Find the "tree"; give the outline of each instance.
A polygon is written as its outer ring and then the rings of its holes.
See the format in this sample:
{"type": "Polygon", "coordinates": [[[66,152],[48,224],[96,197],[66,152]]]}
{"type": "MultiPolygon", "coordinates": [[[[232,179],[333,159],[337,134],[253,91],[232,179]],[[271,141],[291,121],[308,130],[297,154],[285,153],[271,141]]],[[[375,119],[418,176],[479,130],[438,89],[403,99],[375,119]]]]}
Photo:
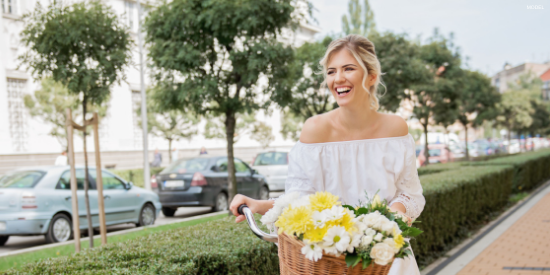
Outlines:
{"type": "Polygon", "coordinates": [[[371,8],[368,0],[364,0],[363,5],[360,4],[359,0],[349,0],[348,5],[348,15],[342,15],[342,22],[343,30],[345,34],[357,34],[362,35],[366,37],[375,31],[374,13],[371,8]]]}
{"type": "MultiPolygon", "coordinates": [[[[527,73],[519,76],[515,83],[513,82],[509,83],[509,90],[504,92],[502,95],[502,102],[497,105],[497,113],[498,111],[497,123],[507,129],[508,133],[508,140],[511,140],[511,131],[521,132],[530,129],[534,121],[534,117],[538,119],[540,115],[544,116],[544,107],[540,108],[538,105],[544,103],[540,102],[541,92],[541,80],[531,73],[527,73]],[[536,109],[539,109],[539,114],[536,114],[536,109]]],[[[543,121],[538,121],[543,123],[543,121]]]]}
{"type": "Polygon", "coordinates": [[[170,81],[172,89],[157,95],[159,102],[163,102],[163,108],[172,109],[189,108],[200,114],[223,116],[227,144],[229,187],[229,200],[237,193],[233,147],[237,114],[250,113],[270,105],[272,101],[283,104],[288,100],[290,90],[285,79],[288,73],[288,64],[292,59],[293,51],[276,40],[277,36],[283,28],[294,24],[298,19],[293,6],[293,0],[244,0],[240,1],[226,0],[176,0],[166,2],[151,10],[145,24],[149,54],[153,65],[158,69],[157,80],[170,81]],[[258,80],[262,77],[268,81],[258,86],[258,80]]]}
{"type": "MultiPolygon", "coordinates": [[[[73,114],[77,121],[81,114],[77,109],[80,104],[77,96],[73,94],[63,85],[54,81],[50,78],[45,78],[41,80],[41,88],[33,93],[35,95],[25,95],[24,99],[24,103],[31,116],[40,118],[53,127],[49,134],[56,138],[63,148],[63,151],[68,151],[67,147],[66,116],[66,108],[77,110],[73,114]]],[[[89,104],[87,108],[93,112],[98,112],[100,119],[106,115],[108,106],[103,104],[97,107],[89,104]]]]}
{"type": "MultiPolygon", "coordinates": [[[[21,62],[29,66],[36,80],[48,76],[67,87],[68,91],[75,96],[79,96],[83,120],[86,119],[89,104],[94,105],[101,105],[109,96],[111,86],[122,79],[123,68],[130,62],[130,48],[131,42],[128,30],[118,20],[115,13],[100,1],[82,2],[64,6],[55,1],[45,11],[39,3],[34,12],[24,16],[25,26],[21,34],[21,41],[30,50],[20,57],[21,62]]],[[[86,140],[86,131],[83,131],[83,144],[85,167],[85,196],[88,227],[90,238],[90,247],[93,247],[93,231],[89,206],[88,188],[89,182],[86,140]]]]}
{"type": "Polygon", "coordinates": [[[256,141],[259,142],[264,149],[268,147],[270,143],[274,141],[274,137],[272,133],[272,127],[267,124],[267,123],[261,121],[257,121],[253,126],[251,132],[251,138],[256,141]]]}
{"type": "MultiPolygon", "coordinates": [[[[199,121],[197,116],[193,113],[189,111],[175,110],[167,110],[159,107],[159,103],[154,100],[155,98],[152,94],[156,92],[163,92],[158,90],[163,88],[158,86],[148,90],[147,111],[147,118],[148,132],[155,136],[163,138],[168,141],[168,148],[171,153],[172,151],[172,143],[183,138],[189,139],[198,133],[196,127],[199,121]]],[[[136,109],[138,117],[141,117],[141,106],[136,109]]],[[[172,163],[172,153],[169,154],[169,162],[172,163]]],[[[141,121],[138,121],[139,125],[141,125],[141,121]]]]}
{"type": "MultiPolygon", "coordinates": [[[[461,123],[465,130],[465,138],[466,145],[468,144],[468,127],[471,126],[475,127],[483,124],[483,122],[496,118],[496,111],[495,106],[501,99],[500,95],[493,85],[492,86],[489,78],[481,73],[474,71],[465,70],[460,81],[462,81],[462,88],[458,94],[458,121],[461,123]]],[[[466,146],[466,158],[468,161],[469,157],[469,151],[468,146],[466,146]]]]}
{"type": "Polygon", "coordinates": [[[301,129],[305,120],[312,116],[330,111],[337,107],[332,95],[328,89],[322,90],[320,86],[325,77],[320,73],[319,62],[323,57],[328,46],[333,39],[327,36],[322,41],[310,43],[306,42],[300,47],[296,51],[294,60],[290,66],[291,73],[288,79],[292,86],[291,98],[282,110],[281,117],[282,126],[281,133],[284,138],[290,138],[294,140],[298,140],[301,129]]]}
{"type": "MultiPolygon", "coordinates": [[[[218,138],[227,140],[225,128],[225,117],[217,117],[211,116],[210,118],[209,116],[205,125],[205,130],[204,134],[205,138],[209,139],[213,139],[218,138]]],[[[234,131],[233,144],[237,143],[242,136],[250,132],[255,122],[255,114],[248,114],[238,114],[234,117],[236,121],[234,131]]]]}

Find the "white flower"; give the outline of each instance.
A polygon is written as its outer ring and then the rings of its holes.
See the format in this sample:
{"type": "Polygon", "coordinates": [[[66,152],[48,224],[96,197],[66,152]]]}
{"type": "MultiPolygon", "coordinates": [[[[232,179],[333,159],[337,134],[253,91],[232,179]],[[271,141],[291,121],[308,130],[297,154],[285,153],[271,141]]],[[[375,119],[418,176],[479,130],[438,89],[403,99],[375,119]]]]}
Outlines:
{"type": "Polygon", "coordinates": [[[274,224],[277,220],[281,213],[281,212],[274,208],[272,208],[264,215],[261,217],[260,221],[271,230],[273,230],[273,226],[274,224]]]}
{"type": "Polygon", "coordinates": [[[373,239],[378,242],[381,242],[384,236],[380,233],[376,234],[373,239]]]}
{"type": "Polygon", "coordinates": [[[355,218],[354,221],[355,225],[359,231],[360,232],[365,232],[366,229],[367,231],[368,226],[364,223],[363,223],[361,218],[355,218]]]}
{"type": "Polygon", "coordinates": [[[310,200],[309,202],[310,196],[311,195],[307,195],[299,198],[291,202],[290,203],[291,206],[294,207],[309,206],[310,204],[310,200]]]}
{"type": "Polygon", "coordinates": [[[335,256],[335,257],[339,257],[341,254],[336,247],[332,246],[333,247],[326,247],[322,245],[321,245],[323,248],[326,254],[331,254],[335,256]]]}
{"type": "Polygon", "coordinates": [[[327,219],[325,213],[317,211],[314,211],[312,215],[313,224],[318,228],[323,228],[327,219]]]}
{"type": "Polygon", "coordinates": [[[359,246],[361,243],[361,239],[362,235],[360,234],[353,234],[353,235],[349,244],[347,248],[347,250],[349,253],[353,253],[354,249],[354,248],[359,247],[359,246]]]}
{"type": "Polygon", "coordinates": [[[328,230],[324,238],[323,238],[325,247],[335,247],[338,251],[339,252],[343,252],[348,249],[347,248],[351,240],[350,235],[348,234],[343,226],[334,226],[328,230]]]}
{"type": "Polygon", "coordinates": [[[392,234],[394,236],[400,235],[402,232],[399,228],[398,226],[394,228],[392,234]]]}
{"type": "Polygon", "coordinates": [[[345,213],[345,208],[341,206],[334,206],[330,209],[326,209],[322,211],[326,218],[326,221],[334,220],[342,218],[346,212],[345,213]]]}
{"type": "Polygon", "coordinates": [[[322,258],[322,249],[317,243],[309,242],[305,240],[304,239],[305,245],[301,250],[302,254],[304,254],[306,258],[312,261],[316,261],[322,258]]]}
{"type": "Polygon", "coordinates": [[[386,265],[392,261],[394,257],[395,254],[393,248],[388,245],[389,244],[383,243],[376,243],[371,250],[370,255],[371,258],[374,259],[374,262],[379,265],[386,265]]]}
{"type": "Polygon", "coordinates": [[[388,219],[380,214],[378,211],[375,211],[364,216],[363,221],[368,227],[371,227],[378,230],[381,230],[381,227],[384,222],[388,219]]]}
{"type": "Polygon", "coordinates": [[[394,239],[392,238],[387,238],[382,242],[386,244],[387,244],[391,247],[393,248],[395,254],[399,252],[399,250],[401,249],[397,248],[397,246],[394,239]]]}
{"type": "Polygon", "coordinates": [[[365,235],[368,236],[373,237],[375,236],[377,232],[373,229],[371,228],[367,228],[365,231],[365,235]]]}
{"type": "Polygon", "coordinates": [[[361,247],[366,248],[364,249],[368,248],[371,244],[373,240],[373,236],[370,236],[366,235],[368,236],[363,236],[361,243],[361,247]]]}
{"type": "Polygon", "coordinates": [[[393,233],[395,228],[399,228],[397,223],[392,221],[386,220],[382,225],[382,226],[381,230],[389,234],[391,234],[393,233]]]}

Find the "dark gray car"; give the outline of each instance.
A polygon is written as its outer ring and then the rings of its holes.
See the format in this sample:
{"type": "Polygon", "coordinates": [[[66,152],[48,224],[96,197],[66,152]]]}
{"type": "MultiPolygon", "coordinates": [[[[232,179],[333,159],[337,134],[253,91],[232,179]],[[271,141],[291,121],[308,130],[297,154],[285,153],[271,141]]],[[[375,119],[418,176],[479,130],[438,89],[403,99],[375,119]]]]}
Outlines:
{"type": "MultiPolygon", "coordinates": [[[[195,158],[178,160],[162,171],[155,177],[158,185],[158,193],[162,207],[162,211],[165,216],[173,216],[178,207],[187,206],[211,206],[214,211],[228,210],[228,184],[227,157],[200,156],[195,158]]],[[[269,191],[265,178],[239,159],[235,158],[235,163],[237,182],[237,193],[258,199],[268,199],[269,191]]]]}

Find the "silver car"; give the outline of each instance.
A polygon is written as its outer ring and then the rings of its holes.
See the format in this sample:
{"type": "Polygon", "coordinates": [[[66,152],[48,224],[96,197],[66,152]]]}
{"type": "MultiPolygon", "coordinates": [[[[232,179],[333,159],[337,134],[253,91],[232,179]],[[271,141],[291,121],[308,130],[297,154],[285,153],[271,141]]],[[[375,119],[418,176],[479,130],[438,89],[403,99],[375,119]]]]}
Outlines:
{"type": "MultiPolygon", "coordinates": [[[[45,235],[46,241],[50,243],[66,241],[73,237],[72,224],[73,215],[72,211],[69,166],[50,166],[17,170],[0,178],[0,247],[6,243],[10,235],[45,235]]],[[[153,224],[161,208],[158,195],[154,192],[133,186],[132,182],[127,182],[106,170],[102,170],[104,203],[107,225],[127,223],[135,223],[138,227],[153,224]]],[[[80,229],[88,229],[84,193],[84,167],[77,167],[76,174],[78,189],[77,193],[79,211],[80,229]]],[[[89,168],[90,188],[88,192],[93,225],[94,229],[99,227],[98,204],[98,193],[96,189],[96,168],[89,168]]]]}
{"type": "Polygon", "coordinates": [[[270,191],[280,191],[285,189],[285,182],[287,177],[288,169],[288,151],[270,151],[268,152],[259,153],[254,159],[252,163],[252,168],[258,171],[258,173],[266,177],[266,180],[268,184],[270,191]]]}

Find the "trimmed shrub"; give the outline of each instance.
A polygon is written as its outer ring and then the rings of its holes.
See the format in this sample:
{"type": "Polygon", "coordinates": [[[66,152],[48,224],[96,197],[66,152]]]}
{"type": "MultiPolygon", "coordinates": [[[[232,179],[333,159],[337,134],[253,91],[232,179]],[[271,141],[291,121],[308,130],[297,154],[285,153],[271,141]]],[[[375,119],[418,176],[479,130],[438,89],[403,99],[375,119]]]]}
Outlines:
{"type": "MultiPolygon", "coordinates": [[[[136,186],[140,187],[144,187],[143,173],[143,169],[129,169],[125,170],[109,170],[114,173],[123,179],[131,182],[136,186]]],[[[151,175],[154,175],[159,173],[165,168],[161,167],[151,167],[150,170],[151,175]]]]}
{"type": "Polygon", "coordinates": [[[484,223],[490,214],[503,208],[507,203],[511,191],[514,169],[508,165],[494,165],[479,167],[473,166],[450,170],[446,172],[431,174],[420,177],[424,190],[424,195],[426,199],[426,205],[419,219],[421,223],[417,225],[425,232],[412,242],[413,249],[417,258],[421,264],[428,261],[466,237],[470,230],[484,223]]]}
{"type": "Polygon", "coordinates": [[[246,223],[234,224],[234,217],[228,217],[221,220],[213,221],[194,226],[154,233],[125,242],[116,243],[93,249],[86,250],[71,256],[42,261],[25,266],[22,271],[8,270],[6,274],[205,274],[248,274],[252,275],[265,274],[279,274],[277,248],[274,244],[263,241],[252,234],[246,223]]]}
{"type": "Polygon", "coordinates": [[[458,168],[460,167],[462,163],[460,162],[450,162],[452,163],[438,164],[430,164],[430,165],[418,168],[418,175],[421,176],[425,175],[438,173],[458,168]]]}

